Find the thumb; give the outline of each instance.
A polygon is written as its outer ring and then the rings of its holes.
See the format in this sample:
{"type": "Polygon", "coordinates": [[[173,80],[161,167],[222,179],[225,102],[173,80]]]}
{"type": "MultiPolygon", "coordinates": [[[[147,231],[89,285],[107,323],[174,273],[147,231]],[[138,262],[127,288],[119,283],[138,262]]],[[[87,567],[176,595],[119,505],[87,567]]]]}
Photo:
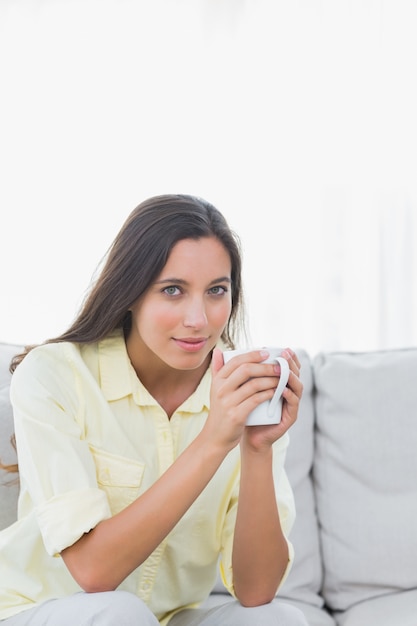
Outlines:
{"type": "Polygon", "coordinates": [[[224,364],[223,355],[222,351],[218,348],[214,348],[212,356],[212,360],[211,364],[212,372],[213,375],[217,373],[222,367],[224,364]]]}

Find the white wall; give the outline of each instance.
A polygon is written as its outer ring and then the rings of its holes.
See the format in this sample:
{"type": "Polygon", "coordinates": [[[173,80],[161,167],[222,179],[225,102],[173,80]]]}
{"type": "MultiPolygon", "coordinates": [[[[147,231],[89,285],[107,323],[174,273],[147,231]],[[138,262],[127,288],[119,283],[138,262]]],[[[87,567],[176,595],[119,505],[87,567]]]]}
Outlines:
{"type": "Polygon", "coordinates": [[[170,192],[196,193],[217,205],[241,237],[244,249],[245,277],[253,342],[307,347],[312,353],[322,349],[372,349],[417,343],[417,182],[417,92],[417,4],[400,0],[300,0],[294,3],[281,0],[1,0],[0,7],[0,237],[1,296],[0,341],[37,342],[59,333],[71,322],[96,266],[128,213],[148,195],[170,192]]]}

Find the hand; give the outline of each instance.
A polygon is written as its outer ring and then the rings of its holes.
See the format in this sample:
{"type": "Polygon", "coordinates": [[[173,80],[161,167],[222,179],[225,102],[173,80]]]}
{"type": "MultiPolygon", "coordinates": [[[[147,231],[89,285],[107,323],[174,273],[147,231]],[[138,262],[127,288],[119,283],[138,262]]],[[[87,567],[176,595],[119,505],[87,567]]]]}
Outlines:
{"type": "Polygon", "coordinates": [[[243,443],[253,448],[269,447],[287,431],[297,418],[299,404],[303,388],[302,384],[299,378],[300,368],[300,363],[296,354],[290,349],[284,350],[282,355],[288,362],[290,369],[290,374],[288,382],[282,396],[282,415],[280,424],[273,424],[269,426],[249,426],[245,428],[247,418],[250,412],[260,403],[271,399],[278,384],[280,369],[279,365],[262,362],[268,358],[268,353],[262,350],[257,350],[236,356],[223,366],[223,356],[220,350],[215,349],[213,353],[212,368],[213,376],[210,417],[213,421],[222,420],[217,423],[218,434],[227,437],[231,447],[237,444],[243,436],[243,443]]]}
{"type": "Polygon", "coordinates": [[[299,404],[302,396],[303,386],[299,378],[301,365],[299,360],[295,352],[288,348],[280,354],[289,362],[290,374],[288,382],[282,394],[282,412],[280,424],[275,424],[263,426],[248,426],[245,430],[242,444],[256,450],[267,449],[287,431],[295,422],[298,416],[299,404]]]}
{"type": "Polygon", "coordinates": [[[245,430],[252,431],[245,434],[256,448],[258,445],[269,446],[284,433],[295,420],[298,412],[298,405],[302,390],[302,385],[298,378],[300,364],[295,354],[288,349],[283,356],[288,360],[290,368],[290,376],[287,389],[283,392],[283,401],[282,424],[272,426],[246,427],[246,421],[249,414],[257,405],[272,398],[278,383],[280,370],[279,365],[262,362],[269,356],[265,350],[256,350],[236,356],[223,366],[223,354],[216,348],[213,353],[212,368],[211,411],[206,425],[211,437],[230,449],[239,443],[245,430]]]}

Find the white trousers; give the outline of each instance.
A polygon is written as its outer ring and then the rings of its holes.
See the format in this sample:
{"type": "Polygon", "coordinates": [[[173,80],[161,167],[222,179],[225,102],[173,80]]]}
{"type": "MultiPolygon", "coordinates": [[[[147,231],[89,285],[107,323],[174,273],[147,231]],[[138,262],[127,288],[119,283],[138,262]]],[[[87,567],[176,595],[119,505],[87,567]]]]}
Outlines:
{"type": "MultiPolygon", "coordinates": [[[[0,621],[1,626],[159,626],[159,622],[144,603],[136,596],[123,590],[97,593],[79,593],[65,598],[48,601],[37,607],[23,611],[17,615],[0,621]]],[[[290,605],[279,601],[253,608],[245,608],[235,600],[210,609],[190,609],[179,612],[169,621],[169,626],[309,626],[301,611],[290,605]]]]}
{"type": "Polygon", "coordinates": [[[251,608],[244,607],[237,601],[230,601],[210,609],[191,609],[185,610],[173,616],[168,626],[308,626],[308,622],[301,611],[293,606],[287,603],[276,600],[268,604],[251,608]]]}

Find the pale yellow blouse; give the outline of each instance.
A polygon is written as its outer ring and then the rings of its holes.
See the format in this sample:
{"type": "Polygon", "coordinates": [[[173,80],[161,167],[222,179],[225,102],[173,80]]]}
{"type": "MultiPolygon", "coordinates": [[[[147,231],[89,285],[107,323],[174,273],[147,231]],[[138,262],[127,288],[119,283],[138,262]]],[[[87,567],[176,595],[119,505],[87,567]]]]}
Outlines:
{"type": "MultiPolygon", "coordinates": [[[[103,520],[125,507],[152,485],[199,433],[208,415],[211,374],[207,371],[195,392],[178,409],[170,419],[141,383],[131,365],[121,333],[117,333],[98,343],[81,347],[68,343],[49,344],[33,349],[16,370],[12,378],[11,397],[14,411],[21,484],[17,522],[0,533],[0,620],[52,598],[66,596],[81,590],[69,573],[59,553],[103,520]]],[[[177,609],[197,605],[205,599],[216,581],[218,560],[224,583],[233,595],[233,579],[231,556],[239,482],[239,450],[235,449],[228,455],[211,481],[170,534],[142,565],[127,577],[120,587],[136,594],[143,599],[163,625],[177,609]]],[[[288,439],[287,434],[274,445],[274,463],[277,499],[284,532],[287,537],[295,517],[293,496],[283,466],[288,439]]]]}

